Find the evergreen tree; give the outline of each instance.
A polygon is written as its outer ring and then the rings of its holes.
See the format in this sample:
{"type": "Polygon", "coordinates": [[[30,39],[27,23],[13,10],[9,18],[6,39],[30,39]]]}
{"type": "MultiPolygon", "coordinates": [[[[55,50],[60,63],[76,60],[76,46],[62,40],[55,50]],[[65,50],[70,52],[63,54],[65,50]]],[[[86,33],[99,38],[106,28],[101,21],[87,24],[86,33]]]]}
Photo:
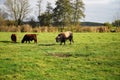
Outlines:
{"type": "Polygon", "coordinates": [[[72,14],[72,9],[71,5],[70,0],[57,0],[56,3],[56,7],[55,7],[53,12],[55,13],[53,13],[54,23],[56,25],[60,25],[64,26],[70,24],[71,20],[72,22],[72,17],[70,16],[72,16],[71,12],[72,14]]]}
{"type": "Polygon", "coordinates": [[[112,24],[113,26],[120,27],[120,20],[115,20],[112,24]]]}
{"type": "Polygon", "coordinates": [[[41,26],[50,26],[52,23],[52,15],[53,11],[52,13],[53,9],[53,7],[52,9],[51,3],[48,2],[47,4],[46,11],[42,14],[39,16],[38,17],[39,21],[41,26]]]}
{"type": "Polygon", "coordinates": [[[39,16],[38,17],[39,21],[41,26],[48,26],[47,19],[48,18],[47,13],[44,13],[39,16]]]}

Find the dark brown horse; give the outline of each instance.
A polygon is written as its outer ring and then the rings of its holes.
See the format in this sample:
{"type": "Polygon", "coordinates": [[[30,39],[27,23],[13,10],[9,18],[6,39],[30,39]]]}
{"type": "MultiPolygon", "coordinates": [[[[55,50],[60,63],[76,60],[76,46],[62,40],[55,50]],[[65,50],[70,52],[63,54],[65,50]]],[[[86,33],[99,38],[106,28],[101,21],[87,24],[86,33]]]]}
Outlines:
{"type": "Polygon", "coordinates": [[[28,41],[30,44],[30,41],[34,40],[34,43],[37,43],[37,35],[35,34],[25,34],[21,42],[24,43],[26,40],[26,44],[28,41]]]}
{"type": "Polygon", "coordinates": [[[12,42],[16,42],[17,40],[16,34],[11,34],[11,38],[12,42]]]}

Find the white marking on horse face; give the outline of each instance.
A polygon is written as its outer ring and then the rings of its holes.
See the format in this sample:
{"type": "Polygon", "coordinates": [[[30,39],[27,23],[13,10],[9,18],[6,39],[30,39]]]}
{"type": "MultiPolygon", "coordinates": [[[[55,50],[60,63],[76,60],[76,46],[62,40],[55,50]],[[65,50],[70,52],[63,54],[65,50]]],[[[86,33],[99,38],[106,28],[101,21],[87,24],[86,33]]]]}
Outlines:
{"type": "Polygon", "coordinates": [[[60,36],[58,36],[55,38],[57,43],[58,42],[60,41],[60,36]]]}

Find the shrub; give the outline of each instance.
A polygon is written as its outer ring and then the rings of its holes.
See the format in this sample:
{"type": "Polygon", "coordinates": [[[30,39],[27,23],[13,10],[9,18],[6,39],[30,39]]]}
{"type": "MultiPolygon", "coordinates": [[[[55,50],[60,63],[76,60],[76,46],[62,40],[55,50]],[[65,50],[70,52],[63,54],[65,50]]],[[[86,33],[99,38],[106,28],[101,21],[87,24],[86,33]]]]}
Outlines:
{"type": "Polygon", "coordinates": [[[41,31],[40,27],[35,27],[34,29],[33,27],[33,32],[41,32],[41,31]]]}
{"type": "Polygon", "coordinates": [[[18,32],[18,30],[16,26],[9,26],[7,30],[9,32],[18,32]]]}
{"type": "Polygon", "coordinates": [[[120,32],[120,27],[116,27],[116,32],[120,32]]]}
{"type": "Polygon", "coordinates": [[[82,32],[92,32],[90,27],[82,27],[82,32]]]}
{"type": "Polygon", "coordinates": [[[21,28],[21,32],[32,32],[32,27],[29,25],[22,25],[21,28]]]}
{"type": "Polygon", "coordinates": [[[0,26],[0,31],[3,32],[58,32],[65,31],[80,32],[110,32],[114,30],[116,31],[114,32],[120,32],[120,27],[113,27],[115,28],[112,27],[110,28],[106,26],[98,26],[94,27],[84,26],[85,27],[79,26],[73,26],[59,27],[52,27],[54,26],[48,27],[47,26],[41,27],[40,26],[38,27],[31,28],[33,27],[29,25],[23,25],[21,26],[17,26],[19,27],[13,26],[0,26]]]}
{"type": "Polygon", "coordinates": [[[7,32],[7,28],[9,27],[4,26],[0,26],[0,31],[3,32],[7,32]]]}

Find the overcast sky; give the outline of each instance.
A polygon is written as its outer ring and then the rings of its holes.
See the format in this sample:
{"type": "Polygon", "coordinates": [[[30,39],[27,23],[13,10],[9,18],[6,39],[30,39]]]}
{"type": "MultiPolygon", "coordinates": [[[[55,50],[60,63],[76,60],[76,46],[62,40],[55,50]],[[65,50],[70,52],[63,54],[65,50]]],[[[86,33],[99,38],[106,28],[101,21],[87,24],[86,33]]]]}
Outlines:
{"type": "MultiPolygon", "coordinates": [[[[120,19],[120,0],[83,0],[83,1],[85,5],[85,14],[86,16],[84,20],[83,18],[83,21],[98,22],[103,22],[101,23],[107,22],[111,22],[115,20],[116,19],[120,19]]],[[[52,6],[56,6],[54,5],[56,0],[47,0],[43,0],[42,5],[42,10],[44,11],[46,6],[46,2],[48,1],[48,2],[52,3],[52,6]]],[[[35,5],[37,0],[30,0],[30,4],[31,4],[34,10],[36,9],[35,5]]],[[[3,5],[3,1],[5,0],[0,0],[0,8],[2,3],[3,5]]],[[[37,13],[35,12],[37,11],[35,11],[33,12],[32,12],[31,16],[32,16],[37,13]]]]}
{"type": "Polygon", "coordinates": [[[85,9],[85,14],[86,16],[85,21],[89,21],[100,22],[111,22],[115,20],[117,18],[119,18],[120,20],[120,0],[84,0],[86,11],[85,9]]]}

